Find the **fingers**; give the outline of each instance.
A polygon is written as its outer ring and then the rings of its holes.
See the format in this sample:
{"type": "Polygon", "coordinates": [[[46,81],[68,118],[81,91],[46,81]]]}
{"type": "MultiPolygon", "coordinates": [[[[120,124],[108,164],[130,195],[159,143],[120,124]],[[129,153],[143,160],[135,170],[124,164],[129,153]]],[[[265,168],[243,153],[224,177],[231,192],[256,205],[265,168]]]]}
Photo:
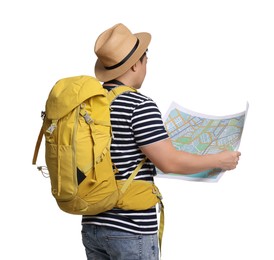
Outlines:
{"type": "Polygon", "coordinates": [[[239,151],[236,151],[234,155],[235,156],[234,159],[234,163],[232,165],[231,169],[235,169],[237,167],[241,154],[239,151]]]}
{"type": "Polygon", "coordinates": [[[221,167],[224,170],[231,170],[236,168],[238,164],[241,154],[239,151],[223,151],[225,152],[221,152],[221,167]]]}
{"type": "Polygon", "coordinates": [[[237,164],[239,160],[241,155],[241,152],[237,151],[236,150],[236,154],[237,164]]]}

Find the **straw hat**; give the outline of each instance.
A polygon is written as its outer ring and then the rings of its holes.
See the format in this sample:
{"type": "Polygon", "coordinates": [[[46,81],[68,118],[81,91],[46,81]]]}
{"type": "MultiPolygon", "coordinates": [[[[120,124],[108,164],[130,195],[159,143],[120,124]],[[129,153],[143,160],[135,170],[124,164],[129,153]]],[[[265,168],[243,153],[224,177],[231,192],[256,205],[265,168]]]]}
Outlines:
{"type": "Polygon", "coordinates": [[[97,54],[98,59],[95,65],[95,75],[100,81],[105,82],[114,79],[123,74],[135,64],[146,51],[151,40],[151,35],[145,32],[133,34],[131,32],[125,25],[119,23],[103,32],[97,39],[94,49],[96,56],[97,54]]]}

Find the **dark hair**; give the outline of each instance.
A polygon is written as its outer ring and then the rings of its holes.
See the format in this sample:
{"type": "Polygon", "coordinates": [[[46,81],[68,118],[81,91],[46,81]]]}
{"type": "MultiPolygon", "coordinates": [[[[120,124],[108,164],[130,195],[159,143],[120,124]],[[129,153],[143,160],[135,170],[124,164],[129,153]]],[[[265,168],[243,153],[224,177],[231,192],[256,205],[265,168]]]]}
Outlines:
{"type": "Polygon", "coordinates": [[[146,50],[140,58],[141,63],[142,62],[147,53],[148,50],[146,50]]]}

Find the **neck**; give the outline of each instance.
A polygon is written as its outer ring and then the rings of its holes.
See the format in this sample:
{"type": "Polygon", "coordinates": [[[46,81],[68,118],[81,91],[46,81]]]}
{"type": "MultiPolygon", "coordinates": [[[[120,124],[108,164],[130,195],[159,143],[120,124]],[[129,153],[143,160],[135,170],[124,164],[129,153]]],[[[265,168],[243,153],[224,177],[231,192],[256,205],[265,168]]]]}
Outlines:
{"type": "Polygon", "coordinates": [[[125,84],[118,80],[114,79],[109,81],[108,81],[103,84],[105,85],[109,85],[107,86],[112,85],[110,86],[117,85],[125,85],[125,84]]]}

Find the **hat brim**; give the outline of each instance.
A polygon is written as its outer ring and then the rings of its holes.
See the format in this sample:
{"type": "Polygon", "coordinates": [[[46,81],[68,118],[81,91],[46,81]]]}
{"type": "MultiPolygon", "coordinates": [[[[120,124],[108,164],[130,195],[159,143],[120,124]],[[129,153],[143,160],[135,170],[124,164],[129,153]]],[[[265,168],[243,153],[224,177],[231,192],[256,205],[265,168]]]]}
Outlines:
{"type": "Polygon", "coordinates": [[[139,44],[137,48],[127,61],[120,66],[116,68],[111,70],[105,69],[104,65],[101,63],[99,59],[97,59],[95,66],[95,74],[97,79],[102,82],[106,82],[116,78],[122,75],[123,74],[135,64],[145,52],[146,51],[151,40],[151,36],[149,33],[143,32],[142,33],[138,33],[134,34],[139,40],[139,44]]]}

